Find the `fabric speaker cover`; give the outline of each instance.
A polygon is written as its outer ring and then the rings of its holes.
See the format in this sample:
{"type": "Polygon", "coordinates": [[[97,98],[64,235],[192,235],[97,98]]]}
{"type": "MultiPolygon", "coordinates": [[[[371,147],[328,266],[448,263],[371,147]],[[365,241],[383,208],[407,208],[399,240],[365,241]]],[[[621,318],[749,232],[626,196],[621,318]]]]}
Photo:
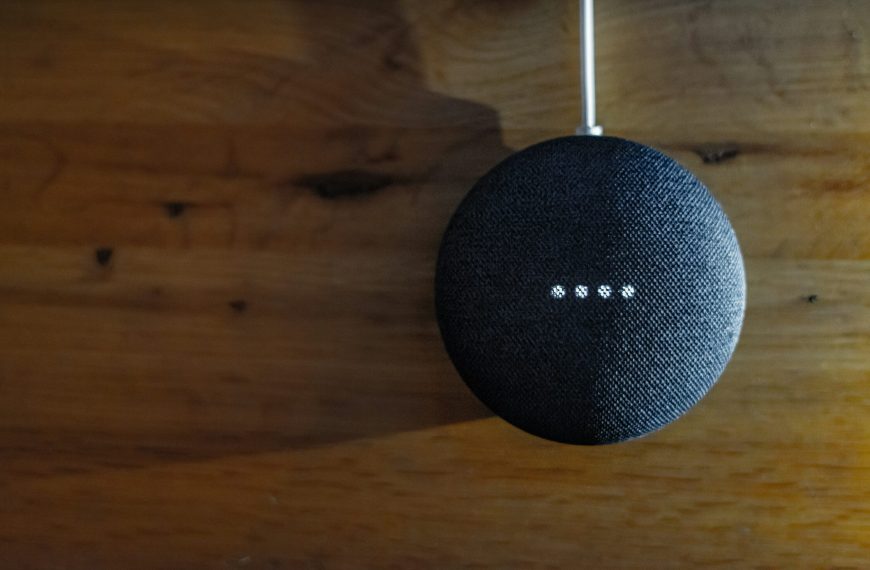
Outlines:
{"type": "Polygon", "coordinates": [[[456,369],[470,388],[491,410],[517,427],[544,438],[574,444],[605,444],[630,439],[655,431],[682,415],[701,399],[721,375],[737,343],[745,307],[745,281],[743,263],[735,233],[721,207],[697,178],[669,157],[644,145],[613,137],[574,136],[545,141],[509,157],[478,181],[455,212],[442,240],[436,268],[436,310],[443,341],[456,369]]]}

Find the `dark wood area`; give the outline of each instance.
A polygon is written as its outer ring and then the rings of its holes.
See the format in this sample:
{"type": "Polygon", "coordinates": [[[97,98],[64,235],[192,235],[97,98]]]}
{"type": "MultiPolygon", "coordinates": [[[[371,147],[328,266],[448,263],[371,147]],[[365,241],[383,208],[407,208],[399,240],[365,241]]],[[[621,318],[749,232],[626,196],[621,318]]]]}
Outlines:
{"type": "Polygon", "coordinates": [[[442,349],[434,317],[432,285],[436,248],[447,219],[476,178],[513,150],[573,130],[577,119],[576,2],[555,1],[99,1],[6,1],[0,7],[0,562],[2,568],[736,568],[868,568],[870,552],[870,3],[862,0],[772,1],[603,0],[598,3],[599,115],[609,133],[653,145],[676,157],[706,182],[732,219],[747,261],[749,301],[742,341],[720,384],[687,417],[646,439],[621,445],[584,449],[541,441],[489,415],[460,381],[442,349]]]}

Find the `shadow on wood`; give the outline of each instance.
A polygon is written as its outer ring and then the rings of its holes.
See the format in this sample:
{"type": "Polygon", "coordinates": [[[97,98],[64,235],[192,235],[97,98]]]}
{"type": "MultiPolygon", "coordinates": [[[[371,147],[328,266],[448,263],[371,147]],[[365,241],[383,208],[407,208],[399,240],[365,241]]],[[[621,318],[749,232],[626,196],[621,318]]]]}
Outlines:
{"type": "MultiPolygon", "coordinates": [[[[432,284],[437,245],[452,211],[476,178],[509,152],[501,142],[498,114],[491,108],[428,90],[410,27],[392,2],[378,8],[341,6],[349,17],[324,28],[337,8],[329,3],[295,3],[289,15],[298,34],[286,55],[264,39],[251,49],[203,43],[172,45],[165,37],[136,37],[141,28],[107,12],[109,35],[83,25],[65,29],[56,44],[40,48],[39,66],[11,69],[48,93],[65,83],[86,84],[106,106],[102,114],[69,127],[61,120],[26,120],[2,126],[0,167],[8,201],[0,217],[2,272],[2,459],[8,476],[37,476],[102,467],[133,468],[155,463],[257,453],[363,438],[480,418],[489,415],[457,377],[442,348],[435,323],[432,284]],[[105,70],[100,80],[76,75],[80,59],[105,70]]],[[[208,28],[215,44],[233,41],[227,6],[164,18],[189,33],[208,28]]],[[[2,27],[20,35],[17,49],[27,52],[52,24],[23,7],[7,15],[2,27]]],[[[71,96],[61,111],[87,114],[92,101],[71,96]]]]}

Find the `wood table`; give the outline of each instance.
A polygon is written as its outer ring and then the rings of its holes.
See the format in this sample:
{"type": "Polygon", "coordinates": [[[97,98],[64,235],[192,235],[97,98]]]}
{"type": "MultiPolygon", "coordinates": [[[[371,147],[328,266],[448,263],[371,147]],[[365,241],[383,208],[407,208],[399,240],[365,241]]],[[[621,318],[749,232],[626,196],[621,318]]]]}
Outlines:
{"type": "Polygon", "coordinates": [[[746,255],[749,299],[744,332],[732,363],[709,396],[680,421],[636,443],[588,448],[549,443],[512,428],[482,407],[458,378],[441,346],[433,309],[433,261],[445,222],[474,180],[511,151],[573,130],[577,120],[577,4],[555,0],[239,1],[5,1],[0,12],[0,568],[499,568],[870,568],[870,2],[862,0],[760,1],[610,0],[598,4],[599,116],[608,132],[661,148],[699,175],[730,215],[746,255]]]}

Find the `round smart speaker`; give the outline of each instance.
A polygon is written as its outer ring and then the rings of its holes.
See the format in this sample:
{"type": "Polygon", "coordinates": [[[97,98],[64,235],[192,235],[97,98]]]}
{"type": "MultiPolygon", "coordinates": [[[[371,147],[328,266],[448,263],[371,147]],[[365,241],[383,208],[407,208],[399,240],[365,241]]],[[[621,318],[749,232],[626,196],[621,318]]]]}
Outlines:
{"type": "Polygon", "coordinates": [[[702,183],[674,160],[647,146],[614,137],[572,136],[542,142],[509,157],[479,180],[456,210],[442,240],[436,270],[437,317],[445,346],[463,381],[493,412],[525,431],[554,441],[577,444],[605,444],[636,438],[660,428],[681,416],[701,399],[721,375],[737,343],[745,307],[745,276],[737,239],[725,213],[702,183]]]}

